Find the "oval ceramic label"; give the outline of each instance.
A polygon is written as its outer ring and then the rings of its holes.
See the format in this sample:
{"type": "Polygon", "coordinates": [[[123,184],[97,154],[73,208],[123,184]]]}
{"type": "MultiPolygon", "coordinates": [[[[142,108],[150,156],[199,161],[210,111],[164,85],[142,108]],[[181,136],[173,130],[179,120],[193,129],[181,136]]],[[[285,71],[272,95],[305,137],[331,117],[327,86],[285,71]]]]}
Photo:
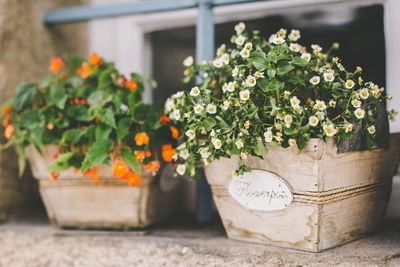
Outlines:
{"type": "Polygon", "coordinates": [[[293,199],[293,194],[289,185],[280,177],[270,172],[259,170],[252,170],[252,171],[232,178],[229,184],[228,189],[231,196],[242,205],[252,210],[267,211],[279,211],[288,207],[291,203],[293,199]]]}

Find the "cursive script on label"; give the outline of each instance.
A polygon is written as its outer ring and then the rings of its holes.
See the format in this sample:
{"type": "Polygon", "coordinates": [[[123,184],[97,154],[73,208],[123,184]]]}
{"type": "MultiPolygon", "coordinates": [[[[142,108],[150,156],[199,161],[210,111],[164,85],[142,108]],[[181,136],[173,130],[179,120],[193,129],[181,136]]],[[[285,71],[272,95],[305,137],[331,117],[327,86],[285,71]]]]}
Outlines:
{"type": "Polygon", "coordinates": [[[249,198],[264,198],[267,200],[268,204],[271,204],[272,200],[277,199],[277,200],[281,199],[285,199],[289,197],[286,191],[282,190],[276,190],[272,189],[268,190],[262,189],[256,189],[251,186],[254,185],[250,182],[241,180],[237,180],[236,182],[235,180],[236,186],[235,195],[239,197],[244,195],[245,196],[249,198]]]}

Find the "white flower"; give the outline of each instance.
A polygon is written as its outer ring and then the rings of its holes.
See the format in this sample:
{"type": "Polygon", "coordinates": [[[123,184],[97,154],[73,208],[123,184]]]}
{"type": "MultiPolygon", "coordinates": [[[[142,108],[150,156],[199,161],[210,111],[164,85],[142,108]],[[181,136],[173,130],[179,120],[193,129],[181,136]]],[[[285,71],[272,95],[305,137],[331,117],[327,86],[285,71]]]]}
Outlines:
{"type": "Polygon", "coordinates": [[[181,97],[185,94],[184,93],[183,91],[179,91],[177,92],[171,96],[172,99],[176,99],[181,97]]]}
{"type": "Polygon", "coordinates": [[[230,104],[231,103],[227,100],[226,99],[223,103],[223,110],[227,110],[229,108],[230,104]]]}
{"type": "Polygon", "coordinates": [[[244,146],[243,142],[240,140],[239,140],[235,142],[236,147],[239,149],[243,148],[244,146]]]}
{"type": "Polygon", "coordinates": [[[246,81],[246,85],[250,87],[252,87],[256,85],[256,78],[254,76],[250,75],[248,75],[246,81]]]}
{"type": "Polygon", "coordinates": [[[279,45],[285,43],[285,42],[284,38],[280,37],[277,37],[273,39],[272,42],[273,43],[277,45],[279,45]]]}
{"type": "Polygon", "coordinates": [[[317,113],[316,111],[316,116],[317,116],[319,120],[324,120],[325,115],[323,111],[318,111],[317,113]]]}
{"type": "Polygon", "coordinates": [[[212,137],[215,136],[215,132],[213,128],[210,133],[211,138],[212,137]]]}
{"type": "Polygon", "coordinates": [[[209,152],[209,148],[208,147],[204,147],[206,148],[202,148],[200,151],[200,155],[201,153],[202,158],[206,159],[212,154],[209,152]]]}
{"type": "Polygon", "coordinates": [[[357,108],[354,112],[355,116],[359,119],[360,119],[364,118],[365,114],[365,111],[363,109],[359,108],[357,108]]]}
{"type": "Polygon", "coordinates": [[[310,116],[309,119],[309,124],[312,126],[316,126],[318,124],[319,120],[316,116],[310,116]]]}
{"type": "Polygon", "coordinates": [[[351,102],[351,103],[355,108],[359,108],[361,105],[361,101],[360,101],[357,99],[353,99],[351,102]]]}
{"type": "Polygon", "coordinates": [[[192,130],[187,130],[185,134],[186,134],[186,136],[190,139],[188,140],[193,140],[191,139],[195,138],[196,135],[194,131],[192,130]]]}
{"type": "Polygon", "coordinates": [[[220,68],[224,65],[223,64],[222,60],[219,58],[213,60],[213,64],[216,68],[220,68]]]}
{"type": "Polygon", "coordinates": [[[369,95],[369,92],[367,88],[364,88],[360,90],[360,97],[363,99],[368,99],[369,95]]]}
{"type": "Polygon", "coordinates": [[[323,49],[318,45],[316,44],[312,44],[311,47],[312,48],[314,53],[317,54],[323,49]]]}
{"type": "Polygon", "coordinates": [[[211,114],[215,114],[217,112],[217,108],[216,105],[212,104],[208,104],[206,108],[207,113],[211,114]]]}
{"type": "Polygon", "coordinates": [[[186,67],[190,67],[194,62],[193,58],[194,57],[190,56],[186,58],[185,58],[183,62],[183,65],[186,67]]]}
{"type": "Polygon", "coordinates": [[[244,49],[251,51],[253,46],[251,42],[249,42],[245,44],[244,49]]]}
{"type": "Polygon", "coordinates": [[[222,91],[225,93],[228,89],[228,85],[229,84],[225,83],[224,84],[222,87],[222,91]]]}
{"type": "Polygon", "coordinates": [[[239,73],[239,70],[237,66],[235,66],[235,67],[232,71],[232,77],[236,77],[239,73]]]}
{"type": "Polygon", "coordinates": [[[246,49],[242,49],[242,52],[241,50],[240,54],[242,57],[243,58],[248,58],[250,55],[250,51],[246,49]]]}
{"type": "Polygon", "coordinates": [[[316,102],[314,108],[318,109],[318,110],[322,111],[326,109],[326,105],[324,101],[316,100],[316,102]]]}
{"type": "Polygon", "coordinates": [[[225,53],[225,54],[222,55],[220,59],[221,59],[224,64],[229,64],[229,55],[225,53]]]}
{"type": "Polygon", "coordinates": [[[312,84],[315,85],[319,84],[320,80],[320,77],[319,76],[315,76],[313,77],[308,81],[312,84]]]}
{"type": "Polygon", "coordinates": [[[354,87],[355,83],[353,80],[347,80],[345,83],[345,87],[348,89],[350,89],[354,87]]]}
{"type": "Polygon", "coordinates": [[[221,140],[217,138],[218,139],[214,139],[212,143],[213,144],[215,149],[220,149],[222,145],[222,144],[221,140]]]}
{"type": "Polygon", "coordinates": [[[324,128],[325,134],[329,137],[330,137],[334,136],[337,132],[337,131],[333,124],[328,124],[330,125],[324,125],[323,130],[324,128]]]}
{"type": "Polygon", "coordinates": [[[311,57],[311,54],[309,53],[303,53],[301,56],[301,58],[307,61],[310,61],[311,57]]]}
{"type": "Polygon", "coordinates": [[[273,39],[274,41],[277,37],[277,35],[276,34],[272,34],[269,38],[268,42],[269,40],[269,43],[273,43],[273,39]]]}
{"type": "Polygon", "coordinates": [[[293,119],[291,115],[285,115],[284,120],[285,124],[291,125],[290,124],[292,123],[293,119]]]}
{"type": "Polygon", "coordinates": [[[334,72],[332,71],[326,71],[328,72],[324,72],[323,76],[325,81],[328,82],[333,82],[335,78],[334,76],[334,72]]]}
{"type": "Polygon", "coordinates": [[[297,30],[292,29],[291,32],[288,37],[291,41],[296,41],[301,37],[300,32],[301,31],[297,30]]]}
{"type": "Polygon", "coordinates": [[[204,108],[202,105],[198,104],[195,106],[194,105],[194,110],[195,114],[200,114],[204,108]]]}
{"type": "Polygon", "coordinates": [[[198,86],[194,87],[191,89],[190,94],[192,96],[198,96],[200,93],[200,91],[198,87],[196,87],[198,86]]]}
{"type": "Polygon", "coordinates": [[[248,90],[243,90],[245,91],[241,91],[240,94],[240,99],[244,101],[248,100],[250,96],[250,91],[248,90]]]}
{"type": "Polygon", "coordinates": [[[294,52],[299,52],[300,50],[300,45],[296,43],[291,43],[289,47],[290,50],[294,52]]]}
{"type": "Polygon", "coordinates": [[[264,73],[265,72],[258,71],[257,70],[254,74],[255,77],[260,78],[265,78],[264,73]]]}
{"type": "Polygon", "coordinates": [[[228,84],[227,91],[229,92],[233,92],[235,90],[236,82],[236,81],[232,82],[229,82],[228,84]]]}
{"type": "Polygon", "coordinates": [[[129,109],[127,105],[123,104],[121,104],[120,107],[120,109],[122,113],[126,113],[129,109]]]}
{"type": "Polygon", "coordinates": [[[181,116],[180,114],[180,110],[174,110],[173,113],[173,117],[175,120],[179,120],[181,116]]]}
{"type": "Polygon", "coordinates": [[[336,101],[332,99],[332,100],[329,101],[329,106],[331,106],[333,108],[337,107],[336,106],[336,101]]]}
{"type": "Polygon", "coordinates": [[[241,35],[240,35],[235,39],[235,43],[240,46],[241,46],[243,45],[245,41],[245,37],[241,35]]]}
{"type": "Polygon", "coordinates": [[[186,170],[186,166],[183,164],[178,164],[176,170],[179,175],[184,175],[186,170]]]}
{"type": "Polygon", "coordinates": [[[236,24],[234,28],[236,32],[238,35],[242,33],[245,29],[245,24],[242,22],[238,23],[237,26],[236,24]]]}
{"type": "Polygon", "coordinates": [[[371,126],[367,128],[367,129],[370,134],[374,134],[376,131],[375,126],[371,126]]]}
{"type": "Polygon", "coordinates": [[[344,71],[345,69],[343,65],[341,63],[337,62],[336,64],[340,71],[344,71]]]}
{"type": "Polygon", "coordinates": [[[292,108],[298,108],[301,102],[297,97],[298,96],[293,96],[290,100],[290,101],[292,108]]]}
{"type": "Polygon", "coordinates": [[[272,132],[268,130],[269,131],[264,132],[264,136],[265,142],[269,143],[270,142],[273,140],[273,136],[272,132]]]}
{"type": "Polygon", "coordinates": [[[297,142],[296,143],[296,139],[294,139],[290,138],[288,141],[288,142],[291,147],[295,146],[297,142]]]}
{"type": "Polygon", "coordinates": [[[167,112],[170,112],[174,107],[174,101],[172,99],[168,98],[165,103],[165,108],[167,112]]]}
{"type": "Polygon", "coordinates": [[[247,155],[243,152],[241,152],[240,157],[243,159],[247,159],[247,155]]]}
{"type": "Polygon", "coordinates": [[[189,152],[188,149],[183,149],[185,150],[180,151],[179,156],[184,159],[186,160],[189,156],[189,152]]]}
{"type": "Polygon", "coordinates": [[[353,129],[353,124],[349,124],[346,126],[345,133],[351,132],[353,129]]]}

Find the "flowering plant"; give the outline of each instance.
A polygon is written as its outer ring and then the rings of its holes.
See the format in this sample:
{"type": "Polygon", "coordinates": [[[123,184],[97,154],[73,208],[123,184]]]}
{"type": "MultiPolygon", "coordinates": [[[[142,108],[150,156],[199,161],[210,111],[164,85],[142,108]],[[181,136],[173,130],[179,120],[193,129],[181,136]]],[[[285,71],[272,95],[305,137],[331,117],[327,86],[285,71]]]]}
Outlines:
{"type": "MultiPolygon", "coordinates": [[[[281,29],[266,40],[256,30],[251,34],[245,32],[245,23],[239,23],[235,28],[236,33],[231,40],[234,47],[229,49],[224,44],[219,48],[215,59],[210,62],[204,62],[200,65],[194,65],[192,56],[184,60],[186,68],[183,83],[192,83],[196,77],[202,81],[188,92],[179,92],[167,99],[164,112],[182,129],[182,143],[178,148],[176,157],[179,162],[176,170],[178,174],[186,173],[193,177],[197,165],[210,163],[222,157],[239,156],[239,169],[233,174],[241,174],[249,169],[242,161],[250,155],[262,158],[268,151],[267,145],[271,145],[285,147],[296,146],[301,152],[311,138],[319,138],[327,141],[334,137],[338,145],[340,140],[353,138],[353,127],[360,124],[363,131],[367,133],[366,144],[368,148],[376,148],[375,134],[376,107],[367,108],[364,104],[374,99],[384,104],[389,97],[382,88],[372,82],[365,82],[361,76],[362,70],[359,66],[355,71],[346,71],[338,57],[332,56],[332,52],[340,47],[336,42],[326,52],[317,44],[312,45],[310,50],[296,42],[300,39],[300,31],[281,29]]],[[[391,111],[388,115],[393,116],[395,112],[391,111]]]]}
{"type": "Polygon", "coordinates": [[[111,165],[115,176],[125,180],[132,186],[140,185],[140,164],[148,171],[155,173],[160,167],[156,147],[163,146],[164,161],[171,161],[167,154],[175,153],[173,146],[178,134],[177,129],[169,125],[169,118],[164,116],[152,106],[142,102],[141,97],[144,90],[144,82],[142,76],[132,72],[130,79],[119,73],[113,64],[105,61],[93,52],[88,62],[79,57],[71,57],[64,59],[55,56],[51,61],[50,73],[44,80],[38,83],[23,83],[17,87],[13,98],[8,101],[2,109],[3,123],[5,127],[5,137],[10,140],[6,146],[14,145],[19,156],[20,174],[24,171],[26,157],[24,148],[32,143],[39,152],[44,145],[58,145],[59,153],[53,156],[53,161],[48,167],[52,179],[56,179],[60,172],[72,168],[79,170],[86,176],[91,176],[96,183],[98,179],[97,165],[102,164],[111,165]]]}

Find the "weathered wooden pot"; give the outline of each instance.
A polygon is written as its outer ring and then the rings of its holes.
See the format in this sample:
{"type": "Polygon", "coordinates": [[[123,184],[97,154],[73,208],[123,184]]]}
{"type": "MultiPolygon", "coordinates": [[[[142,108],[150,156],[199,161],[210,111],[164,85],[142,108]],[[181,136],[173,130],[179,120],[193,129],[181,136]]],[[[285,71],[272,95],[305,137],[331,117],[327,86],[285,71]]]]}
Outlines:
{"type": "Polygon", "coordinates": [[[80,173],[74,174],[71,170],[62,172],[56,181],[49,181],[49,173],[45,170],[51,161],[52,156],[57,153],[57,148],[50,146],[43,148],[43,158],[32,145],[26,149],[28,158],[34,177],[39,180],[39,190],[47,211],[48,216],[52,223],[59,227],[78,228],[111,228],[115,229],[130,228],[141,228],[163,219],[173,212],[179,201],[178,197],[179,181],[175,179],[166,190],[161,190],[157,179],[148,172],[143,171],[141,175],[142,182],[140,186],[134,187],[129,186],[126,182],[114,176],[110,167],[100,165],[98,169],[99,177],[99,183],[95,184],[91,178],[83,177],[80,173]]]}
{"type": "Polygon", "coordinates": [[[337,154],[337,148],[333,142],[326,143],[318,139],[311,139],[303,153],[299,154],[297,149],[287,149],[269,146],[269,152],[262,160],[251,156],[244,161],[253,171],[243,176],[232,177],[232,171],[237,169],[237,158],[219,160],[205,167],[207,179],[212,189],[215,202],[228,236],[233,239],[241,240],[317,252],[325,250],[359,238],[378,230],[384,215],[391,190],[392,179],[400,154],[400,135],[391,135],[389,148],[337,154]]]}

